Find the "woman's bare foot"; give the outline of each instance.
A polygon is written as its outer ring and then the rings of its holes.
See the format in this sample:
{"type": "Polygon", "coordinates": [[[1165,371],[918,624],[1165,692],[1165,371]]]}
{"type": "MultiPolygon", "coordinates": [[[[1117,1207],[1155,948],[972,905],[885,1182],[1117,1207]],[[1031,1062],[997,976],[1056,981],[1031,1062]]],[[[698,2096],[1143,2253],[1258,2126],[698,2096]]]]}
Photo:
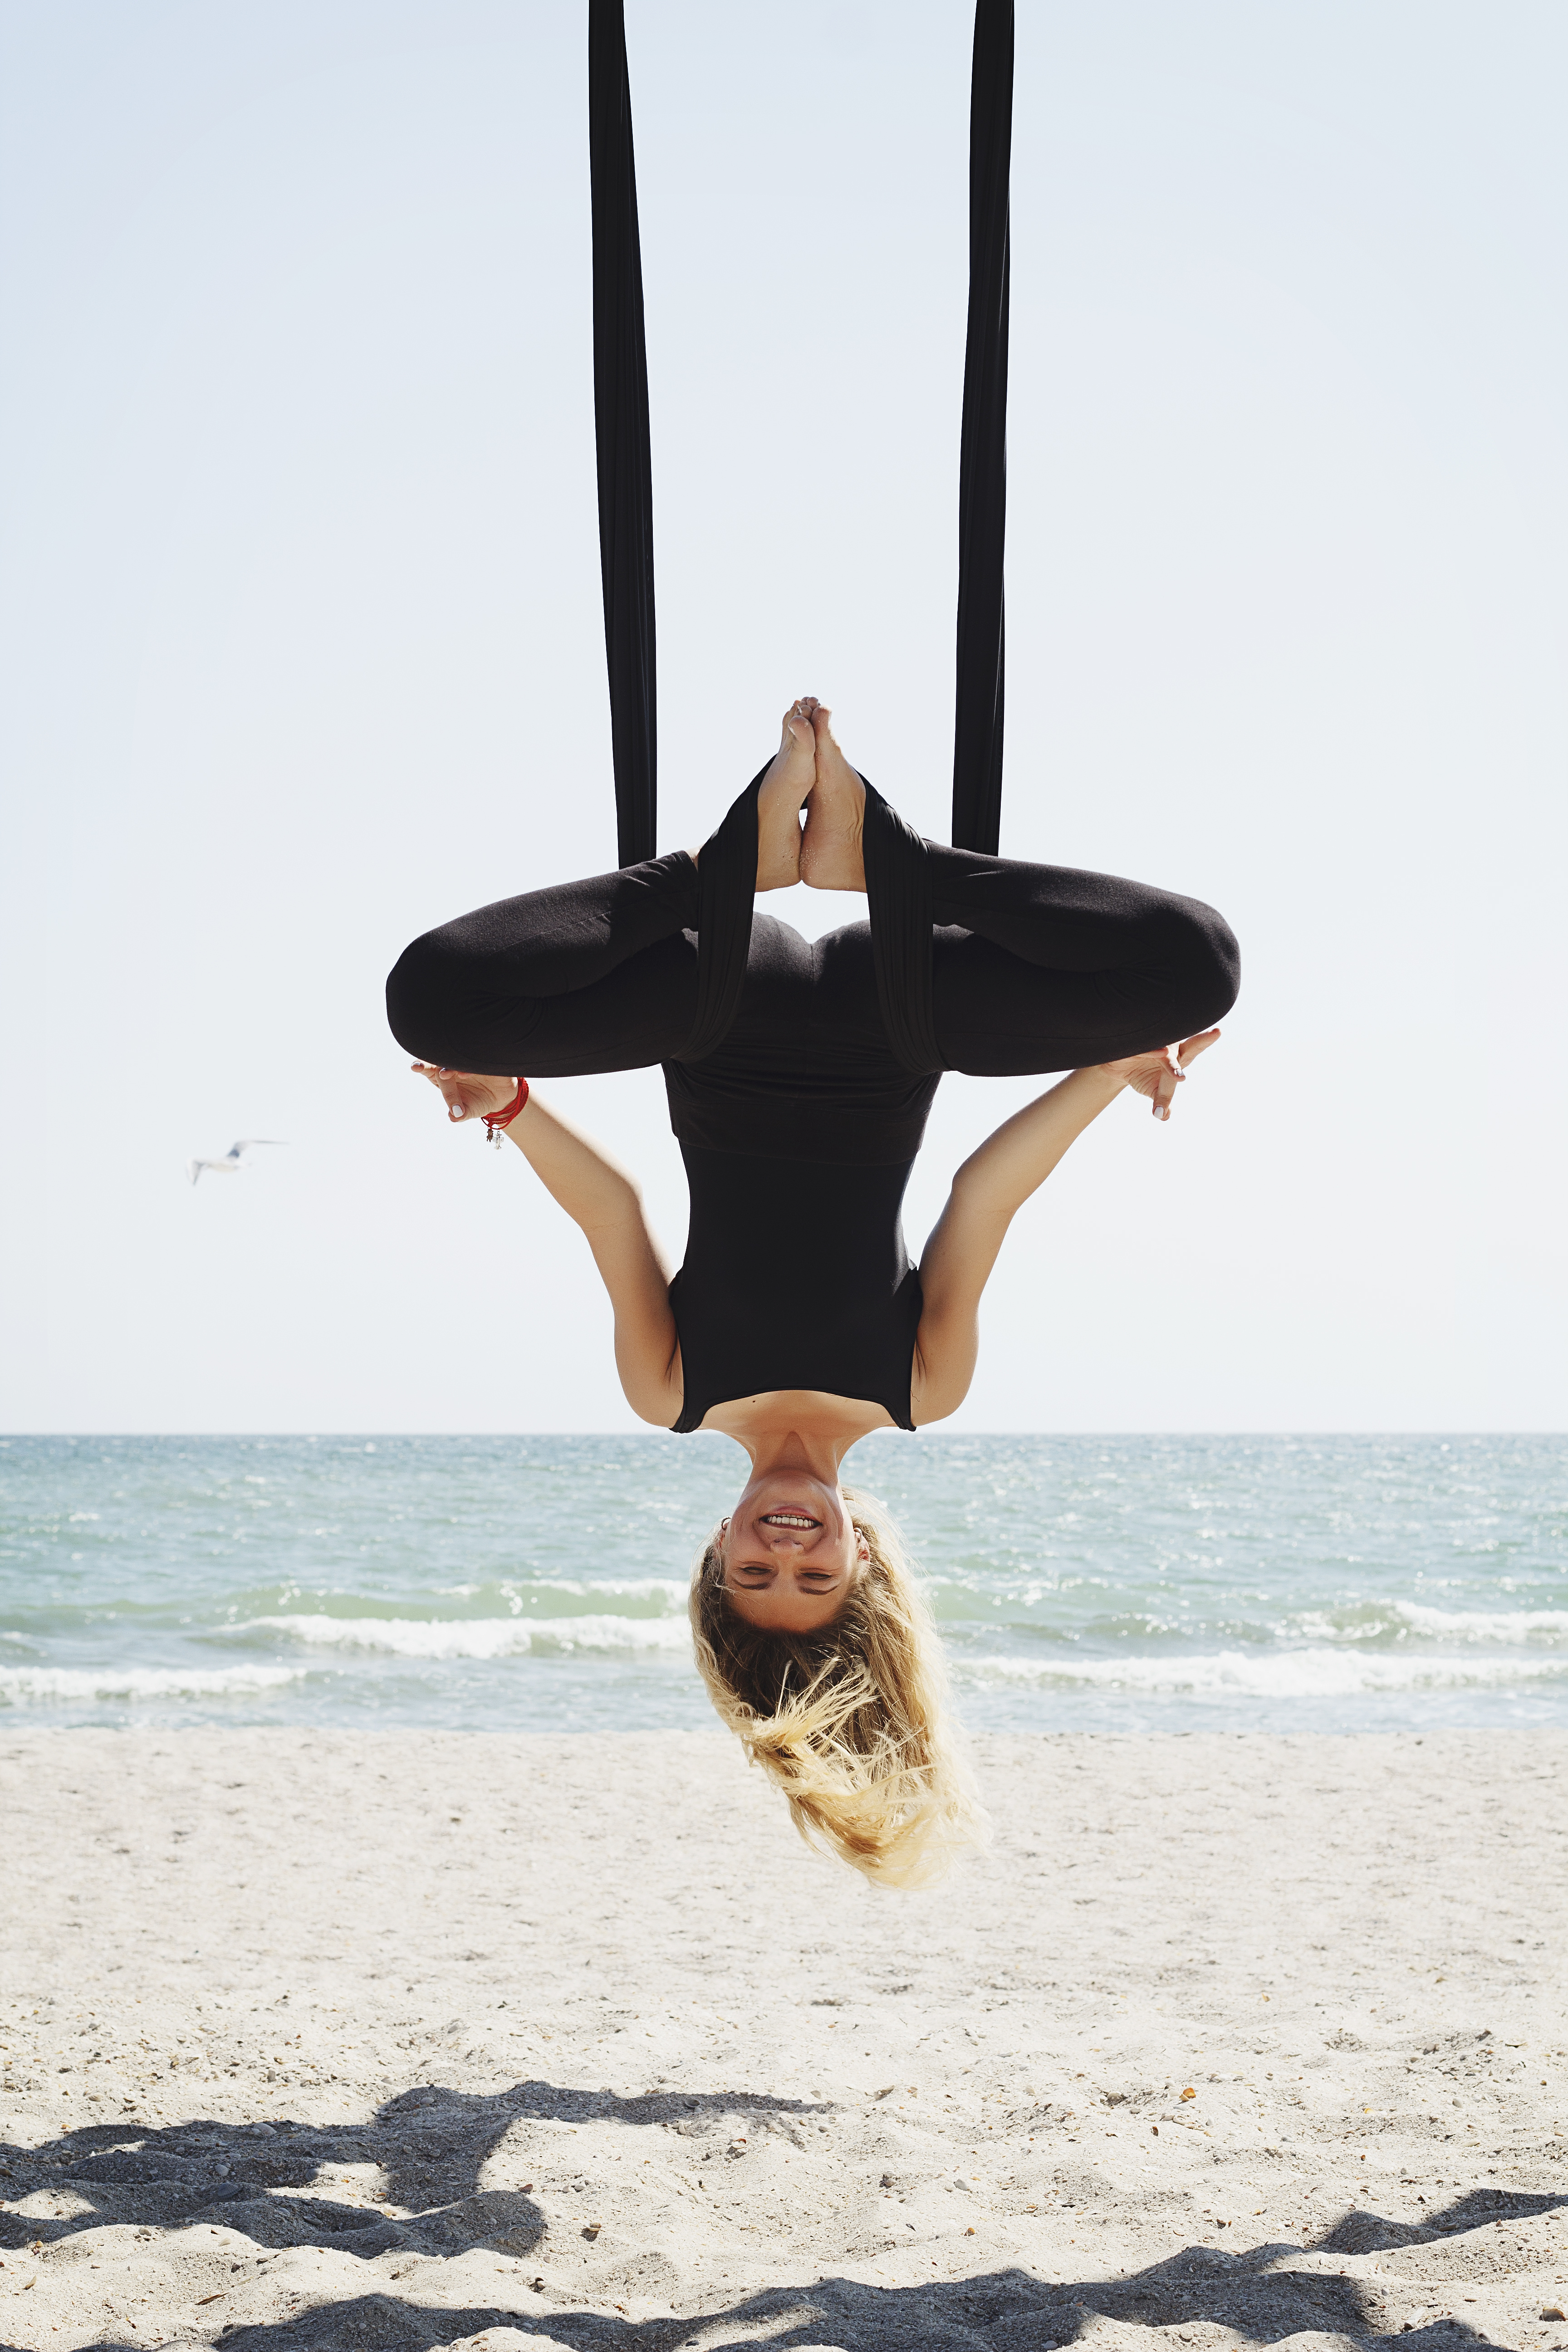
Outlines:
{"type": "Polygon", "coordinates": [[[831,731],[831,712],[819,703],[814,703],[812,714],[816,745],[816,782],[807,805],[806,823],[799,851],[799,879],[816,889],[864,892],[866,888],[862,851],[865,802],[865,785],[847,761],[831,731]]]}
{"type": "Polygon", "coordinates": [[[818,706],[814,697],[798,698],[784,717],[781,747],[760,785],[758,800],[758,861],[755,887],[758,893],[791,887],[801,879],[801,811],[816,780],[816,741],[812,721],[818,706]]]}

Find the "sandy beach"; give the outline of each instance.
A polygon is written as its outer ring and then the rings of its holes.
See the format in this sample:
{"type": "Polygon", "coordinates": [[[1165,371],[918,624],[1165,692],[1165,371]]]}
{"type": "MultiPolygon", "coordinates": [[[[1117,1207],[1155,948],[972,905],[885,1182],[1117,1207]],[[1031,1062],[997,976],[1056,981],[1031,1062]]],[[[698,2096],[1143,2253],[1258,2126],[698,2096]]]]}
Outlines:
{"type": "Polygon", "coordinates": [[[531,1737],[288,1731],[6,1732],[0,1738],[4,1836],[0,2344],[18,2347],[221,2344],[233,2352],[394,2347],[1024,2347],[1420,2342],[1568,2347],[1568,2029],[1562,1995],[1568,1890],[1568,1734],[1492,1732],[1379,1737],[989,1738],[975,1744],[997,1842],[936,1893],[891,1897],[802,1848],[778,1803],[721,1734],[531,1737]]]}

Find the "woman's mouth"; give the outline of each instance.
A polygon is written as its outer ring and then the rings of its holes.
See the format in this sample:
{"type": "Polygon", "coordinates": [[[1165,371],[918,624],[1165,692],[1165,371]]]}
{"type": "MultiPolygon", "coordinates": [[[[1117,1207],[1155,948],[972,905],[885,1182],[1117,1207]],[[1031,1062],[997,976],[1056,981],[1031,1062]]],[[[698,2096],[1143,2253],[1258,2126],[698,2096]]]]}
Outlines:
{"type": "Polygon", "coordinates": [[[818,1528],[822,1525],[819,1520],[803,1512],[783,1509],[761,1515],[760,1524],[807,1530],[818,1528]]]}

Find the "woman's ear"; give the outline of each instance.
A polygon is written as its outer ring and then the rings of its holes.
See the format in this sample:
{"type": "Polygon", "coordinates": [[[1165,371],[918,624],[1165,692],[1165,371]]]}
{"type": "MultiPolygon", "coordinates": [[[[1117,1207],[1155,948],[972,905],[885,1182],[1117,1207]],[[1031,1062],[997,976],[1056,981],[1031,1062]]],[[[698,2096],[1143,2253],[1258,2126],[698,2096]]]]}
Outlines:
{"type": "Polygon", "coordinates": [[[859,1528],[856,1527],[857,1552],[858,1564],[863,1569],[870,1564],[870,1551],[868,1538],[859,1528]]]}

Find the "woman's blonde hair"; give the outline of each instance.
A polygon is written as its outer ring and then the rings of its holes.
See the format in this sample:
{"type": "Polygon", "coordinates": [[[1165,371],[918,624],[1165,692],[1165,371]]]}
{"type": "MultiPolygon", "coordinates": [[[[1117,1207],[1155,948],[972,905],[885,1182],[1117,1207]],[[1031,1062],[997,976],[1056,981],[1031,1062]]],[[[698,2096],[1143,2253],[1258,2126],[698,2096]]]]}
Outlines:
{"type": "Polygon", "coordinates": [[[715,1710],[784,1796],[803,1839],[826,1847],[876,1884],[910,1889],[942,1877],[960,1846],[984,1843],[989,1831],[947,1710],[947,1676],[934,1622],[907,1564],[897,1532],[879,1505],[846,1488],[845,1506],[870,1555],[837,1618],[814,1634],[797,1635],[754,1627],[735,1612],[723,1581],[722,1526],[710,1538],[694,1568],[689,1603],[697,1662],[715,1710]]]}

